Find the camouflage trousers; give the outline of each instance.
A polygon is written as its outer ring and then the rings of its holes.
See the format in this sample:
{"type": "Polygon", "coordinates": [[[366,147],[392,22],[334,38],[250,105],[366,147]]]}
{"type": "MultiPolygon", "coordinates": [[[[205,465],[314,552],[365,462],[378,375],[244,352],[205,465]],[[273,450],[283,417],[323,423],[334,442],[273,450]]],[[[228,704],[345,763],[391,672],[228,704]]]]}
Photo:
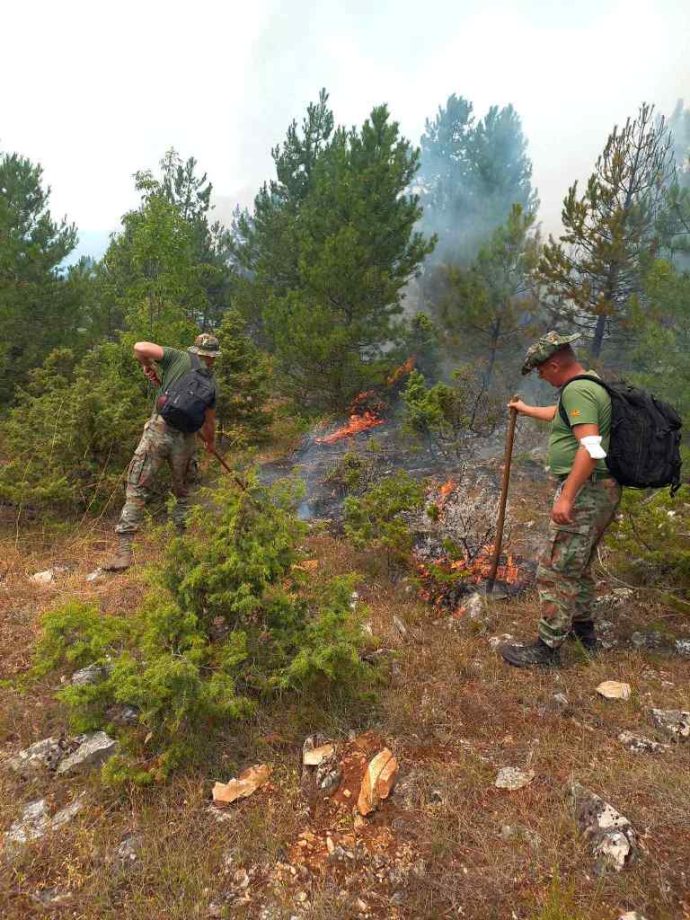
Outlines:
{"type": "Polygon", "coordinates": [[[172,476],[172,491],[176,498],[173,519],[178,527],[183,527],[189,506],[189,495],[195,449],[195,434],[187,434],[170,427],[160,415],[154,414],[145,425],[142,437],[128,468],[126,479],[126,500],[115,531],[122,534],[134,533],[138,530],[143,519],[145,505],[153,479],[165,461],[170,465],[172,476]]]}
{"type": "Polygon", "coordinates": [[[621,496],[621,487],[613,478],[587,480],[576,497],[572,512],[573,524],[550,524],[549,540],[538,566],[537,575],[541,617],[538,630],[540,639],[553,648],[558,647],[567,637],[573,622],[591,620],[593,616],[594,583],[591,573],[591,567],[598,543],[613,518],[621,496]]]}

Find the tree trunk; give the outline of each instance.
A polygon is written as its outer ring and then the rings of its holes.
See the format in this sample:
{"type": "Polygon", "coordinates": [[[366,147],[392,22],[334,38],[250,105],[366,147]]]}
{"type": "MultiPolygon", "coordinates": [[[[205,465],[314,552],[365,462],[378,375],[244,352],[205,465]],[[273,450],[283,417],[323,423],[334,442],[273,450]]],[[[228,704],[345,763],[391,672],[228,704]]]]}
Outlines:
{"type": "Polygon", "coordinates": [[[598,359],[602,349],[606,322],[606,318],[603,314],[598,316],[591,350],[591,354],[593,358],[598,359]]]}

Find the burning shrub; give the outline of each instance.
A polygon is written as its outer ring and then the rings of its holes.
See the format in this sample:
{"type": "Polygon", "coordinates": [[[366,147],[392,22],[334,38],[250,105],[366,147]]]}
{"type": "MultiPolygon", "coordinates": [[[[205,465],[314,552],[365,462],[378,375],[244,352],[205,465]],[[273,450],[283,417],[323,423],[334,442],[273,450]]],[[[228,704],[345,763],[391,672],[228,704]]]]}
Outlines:
{"type": "Polygon", "coordinates": [[[403,563],[408,562],[413,543],[406,514],[422,508],[425,492],[424,487],[404,471],[399,471],[376,483],[360,497],[351,496],[345,499],[343,506],[345,518],[345,532],[358,547],[372,546],[384,548],[389,566],[392,562],[403,563]]]}
{"type": "Polygon", "coordinates": [[[128,618],[127,629],[104,630],[104,623],[117,624],[117,618],[103,618],[96,606],[74,605],[46,615],[37,657],[38,671],[61,667],[72,670],[75,662],[105,665],[100,683],[67,687],[58,694],[68,704],[77,730],[102,727],[114,710],[125,705],[136,708],[137,724],[129,728],[108,726],[120,738],[125,753],[109,762],[105,775],[111,782],[127,779],[144,784],[165,778],[176,767],[200,754],[204,741],[212,737],[213,730],[250,715],[266,699],[278,692],[321,693],[337,682],[341,688],[356,689],[365,675],[358,651],[363,640],[358,620],[349,605],[353,584],[351,576],[318,584],[297,568],[297,544],[306,527],[294,516],[295,495],[285,487],[266,490],[251,476],[244,489],[227,482],[213,493],[213,506],[198,510],[196,533],[173,542],[162,574],[135,617],[128,618]]]}

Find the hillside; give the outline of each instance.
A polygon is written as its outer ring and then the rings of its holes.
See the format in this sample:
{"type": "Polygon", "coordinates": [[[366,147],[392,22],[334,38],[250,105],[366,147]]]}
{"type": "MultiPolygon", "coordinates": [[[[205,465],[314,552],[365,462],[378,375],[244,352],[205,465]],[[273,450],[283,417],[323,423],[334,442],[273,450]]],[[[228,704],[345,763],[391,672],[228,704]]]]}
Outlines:
{"type": "MultiPolygon", "coordinates": [[[[5,846],[0,896],[4,918],[263,918],[518,918],[614,920],[630,910],[651,920],[690,916],[688,805],[690,798],[690,745],[654,726],[651,710],[690,709],[689,624],[646,593],[632,593],[609,573],[599,572],[600,614],[607,647],[594,662],[569,643],[562,670],[531,673],[508,668],[495,654],[496,636],[532,637],[535,622],[533,589],[452,615],[422,601],[410,576],[390,571],[381,555],[357,550],[322,524],[313,522],[304,546],[312,579],[357,571],[357,604],[372,642],[368,655],[382,677],[368,697],[355,704],[335,692],[317,702],[288,695],[212,743],[201,764],[175,774],[167,785],[117,792],[101,786],[94,771],[62,776],[48,770],[13,772],[6,760],[39,739],[69,735],[65,712],[54,700],[55,680],[24,684],[41,613],[68,599],[94,600],[104,613],[132,614],[147,584],[147,569],[160,555],[163,530],[149,530],[137,545],[137,565],[126,574],[87,581],[111,537],[110,524],[102,519],[55,538],[37,528],[17,534],[9,522],[3,527],[0,602],[2,644],[0,826],[6,832],[31,803],[44,799],[47,820],[72,803],[78,803],[62,825],[19,847],[5,846]],[[602,840],[582,833],[571,791],[574,783],[597,794],[632,825],[632,852],[621,871],[598,868],[593,848],[602,840]],[[367,761],[386,746],[400,765],[392,793],[366,818],[352,814],[367,761]],[[246,799],[221,808],[210,801],[213,782],[226,782],[252,764],[271,766],[270,781],[246,799]],[[303,744],[309,735],[313,745],[334,743],[333,776],[319,788],[312,769],[302,767],[303,744]],[[602,681],[628,682],[630,699],[604,699],[594,691],[602,681]],[[494,781],[505,766],[525,772],[522,789],[497,788],[494,781]],[[622,732],[660,742],[642,750],[622,732]],[[53,568],[51,582],[37,585],[29,576],[53,568]]],[[[523,460],[518,482],[532,483],[512,511],[517,539],[529,513],[544,525],[548,487],[523,460]]]]}

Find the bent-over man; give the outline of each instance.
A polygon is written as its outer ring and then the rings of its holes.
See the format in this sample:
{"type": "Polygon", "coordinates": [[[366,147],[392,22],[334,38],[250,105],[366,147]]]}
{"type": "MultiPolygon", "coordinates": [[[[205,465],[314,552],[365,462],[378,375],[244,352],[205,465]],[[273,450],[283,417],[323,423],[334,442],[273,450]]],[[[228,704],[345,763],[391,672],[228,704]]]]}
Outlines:
{"type": "Polygon", "coordinates": [[[173,493],[176,499],[172,517],[179,532],[183,531],[189,506],[190,478],[197,434],[201,436],[208,451],[213,450],[215,438],[215,408],[216,394],[215,383],[212,379],[212,365],[221,352],[217,338],[205,332],[197,337],[194,345],[183,351],[149,342],[137,342],[134,346],[134,355],[147,378],[158,387],[153,413],[145,425],[142,436],[128,469],[126,479],[126,500],[116,527],[119,543],[116,553],[102,567],[108,571],[123,571],[132,564],[132,539],[142,523],[145,504],[154,478],[163,463],[167,462],[171,468],[173,493]],[[210,396],[199,432],[186,432],[175,427],[160,414],[170,388],[193,369],[198,370],[209,378],[210,396]]]}
{"type": "Polygon", "coordinates": [[[563,389],[573,378],[584,374],[596,380],[595,372],[586,370],[578,361],[571,344],[580,336],[549,332],[528,349],[522,368],[523,375],[536,369],[540,378],[562,391],[558,404],[541,407],[527,405],[521,400],[514,400],[508,405],[524,415],[551,423],[548,460],[551,473],[560,481],[551,509],[550,534],[538,567],[537,576],[541,616],[536,642],[524,646],[509,644],[502,645],[499,652],[507,662],[518,667],[560,665],[559,647],[570,636],[577,638],[586,650],[594,653],[596,645],[593,617],[594,584],[591,574],[591,564],[598,544],[613,518],[621,496],[621,487],[611,475],[604,460],[608,449],[611,423],[611,400],[605,389],[593,380],[576,380],[563,389]],[[567,423],[560,410],[561,404],[565,412],[567,423]]]}

